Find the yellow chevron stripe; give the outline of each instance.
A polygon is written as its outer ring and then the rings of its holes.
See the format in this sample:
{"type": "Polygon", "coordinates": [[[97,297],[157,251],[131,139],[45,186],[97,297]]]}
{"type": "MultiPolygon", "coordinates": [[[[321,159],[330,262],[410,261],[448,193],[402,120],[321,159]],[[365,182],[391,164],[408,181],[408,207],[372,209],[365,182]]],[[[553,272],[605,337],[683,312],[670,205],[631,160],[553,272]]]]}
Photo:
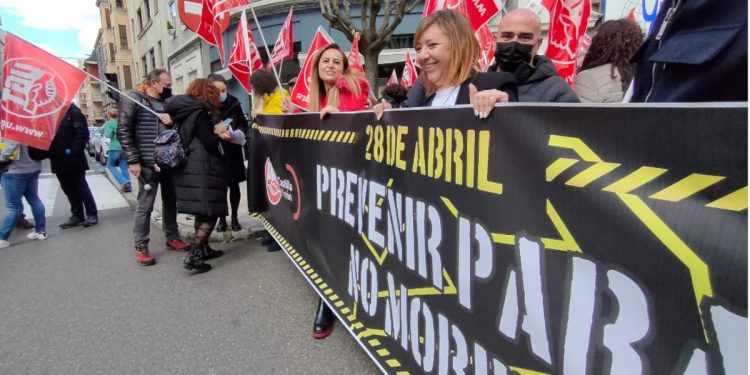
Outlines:
{"type": "Polygon", "coordinates": [[[737,211],[742,211],[748,209],[748,187],[746,186],[717,200],[706,205],[708,207],[728,210],[737,211]]]}
{"type": "Polygon", "coordinates": [[[650,196],[650,198],[675,202],[679,201],[692,195],[726,178],[722,176],[707,175],[695,173],[666,188],[650,196]]]}
{"type": "Polygon", "coordinates": [[[378,355],[383,356],[387,356],[391,354],[386,348],[383,348],[376,351],[378,355]]]}
{"type": "Polygon", "coordinates": [[[549,199],[547,199],[546,204],[547,215],[550,219],[557,230],[562,239],[554,239],[542,238],[545,249],[549,249],[565,251],[582,252],[580,246],[579,246],[549,199]]]}
{"type": "Polygon", "coordinates": [[[577,187],[584,187],[590,183],[612,171],[621,165],[618,163],[614,163],[600,162],[595,164],[583,171],[579,173],[575,176],[566,182],[566,185],[577,187]]]}
{"type": "Polygon", "coordinates": [[[512,234],[492,233],[492,238],[493,242],[501,244],[510,245],[515,245],[515,236],[512,234]]]}
{"type": "Polygon", "coordinates": [[[400,367],[401,365],[399,361],[395,359],[389,359],[391,360],[387,360],[386,363],[389,367],[400,367]]]}
{"type": "Polygon", "coordinates": [[[335,141],[335,142],[339,143],[346,137],[344,136],[348,136],[348,132],[342,131],[339,134],[339,135],[335,141]]]}
{"type": "Polygon", "coordinates": [[[351,132],[351,135],[349,140],[348,143],[355,143],[356,141],[356,134],[355,132],[351,132]]]}
{"type": "Polygon", "coordinates": [[[352,324],[351,329],[355,330],[358,329],[364,328],[364,325],[360,322],[355,322],[357,323],[352,324]]]}
{"type": "Polygon", "coordinates": [[[570,149],[576,152],[584,161],[593,162],[602,162],[602,160],[579,138],[551,135],[549,141],[550,146],[570,149]]]}
{"type": "Polygon", "coordinates": [[[450,199],[446,197],[441,197],[441,199],[444,203],[448,209],[453,215],[454,217],[458,218],[458,211],[457,209],[450,199]]]}
{"type": "Polygon", "coordinates": [[[640,187],[653,180],[666,172],[666,169],[650,167],[644,166],[617,181],[602,189],[604,191],[618,193],[627,193],[640,187]]]}
{"type": "Polygon", "coordinates": [[[377,339],[372,339],[368,341],[368,343],[369,345],[375,347],[381,345],[381,342],[377,339]]]}
{"type": "MultiPolygon", "coordinates": [[[[320,140],[325,136],[326,132],[326,131],[321,130],[319,133],[318,138],[317,136],[316,140],[320,140]]],[[[331,132],[329,131],[331,130],[327,131],[327,132],[331,132]]]]}
{"type": "Polygon", "coordinates": [[[335,306],[339,308],[344,305],[344,302],[339,300],[334,303],[335,306]]]}
{"type": "Polygon", "coordinates": [[[550,182],[556,178],[560,174],[579,161],[578,159],[563,158],[559,158],[549,166],[547,168],[545,173],[547,182],[550,182]]]}
{"type": "Polygon", "coordinates": [[[519,367],[511,366],[508,368],[520,375],[548,375],[548,373],[542,372],[537,371],[519,367]]]}

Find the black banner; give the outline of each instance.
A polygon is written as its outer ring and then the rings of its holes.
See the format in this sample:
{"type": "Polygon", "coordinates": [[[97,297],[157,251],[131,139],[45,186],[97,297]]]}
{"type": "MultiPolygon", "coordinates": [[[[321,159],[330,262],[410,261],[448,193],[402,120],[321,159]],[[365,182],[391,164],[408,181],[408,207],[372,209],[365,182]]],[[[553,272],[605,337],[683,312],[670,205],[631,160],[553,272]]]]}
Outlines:
{"type": "Polygon", "coordinates": [[[341,321],[385,373],[562,374],[747,374],[747,136],[747,106],[589,106],[509,105],[495,109],[488,120],[477,119],[470,108],[393,110],[378,122],[372,113],[334,114],[321,121],[317,114],[260,117],[254,127],[259,159],[263,166],[269,211],[263,221],[313,287],[335,311],[341,321]]]}

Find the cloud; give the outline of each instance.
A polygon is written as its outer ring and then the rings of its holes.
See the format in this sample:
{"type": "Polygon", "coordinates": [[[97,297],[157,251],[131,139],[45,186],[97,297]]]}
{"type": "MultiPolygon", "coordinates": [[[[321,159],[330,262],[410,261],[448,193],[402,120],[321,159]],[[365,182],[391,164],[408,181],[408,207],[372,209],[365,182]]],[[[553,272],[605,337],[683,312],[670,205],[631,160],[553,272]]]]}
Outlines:
{"type": "Polygon", "coordinates": [[[78,43],[88,48],[93,48],[101,22],[98,8],[93,0],[33,0],[29,1],[9,0],[0,0],[0,7],[3,11],[20,17],[22,26],[49,31],[72,30],[78,30],[77,39],[78,43]]]}

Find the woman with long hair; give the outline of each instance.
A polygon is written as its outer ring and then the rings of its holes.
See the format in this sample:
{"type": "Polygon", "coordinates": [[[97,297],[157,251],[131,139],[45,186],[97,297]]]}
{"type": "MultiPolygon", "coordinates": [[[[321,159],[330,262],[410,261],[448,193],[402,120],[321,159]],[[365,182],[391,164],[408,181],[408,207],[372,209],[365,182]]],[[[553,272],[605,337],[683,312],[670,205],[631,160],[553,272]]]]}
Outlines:
{"type": "MultiPolygon", "coordinates": [[[[486,118],[497,103],[517,101],[517,88],[512,74],[504,72],[479,72],[478,59],[480,52],[480,47],[465,16],[452,10],[442,10],[433,13],[421,21],[414,35],[414,44],[417,55],[417,61],[422,68],[419,79],[409,92],[407,99],[401,107],[441,107],[472,103],[476,117],[486,118]]],[[[377,117],[382,116],[382,110],[392,108],[389,103],[381,103],[374,107],[377,117]]]]}
{"type": "Polygon", "coordinates": [[[178,212],[194,215],[195,240],[183,262],[185,268],[199,272],[209,271],[212,267],[204,261],[223,255],[222,251],[213,250],[208,245],[208,241],[219,217],[226,216],[228,212],[226,195],[227,187],[225,164],[222,157],[221,140],[231,140],[227,126],[220,122],[217,110],[221,104],[219,91],[208,79],[197,79],[190,84],[185,94],[174,97],[166,104],[165,109],[177,126],[178,132],[189,157],[186,166],[173,170],[178,212]]]}
{"type": "Polygon", "coordinates": [[[580,72],[575,76],[574,90],[582,102],[604,103],[609,102],[621,102],[633,78],[635,70],[635,64],[630,61],[634,53],[643,42],[644,34],[636,23],[627,19],[605,21],[600,25],[582,64],[580,72]]]}
{"type": "MultiPolygon", "coordinates": [[[[370,87],[361,70],[349,66],[347,57],[339,45],[333,43],[316,52],[313,62],[311,77],[309,111],[320,111],[322,119],[329,113],[337,112],[365,110],[369,108],[368,98],[370,87]]],[[[320,298],[312,334],[315,339],[322,339],[327,337],[332,331],[335,321],[334,314],[324,301],[320,298]]]]}
{"type": "MultiPolygon", "coordinates": [[[[246,180],[246,172],[244,163],[243,148],[248,130],[248,123],[238,99],[228,93],[226,81],[222,75],[212,74],[207,77],[219,91],[219,98],[220,104],[218,108],[221,119],[232,119],[228,130],[233,136],[231,141],[221,141],[224,157],[226,176],[229,192],[229,200],[231,208],[231,231],[238,231],[242,229],[238,219],[238,211],[241,198],[240,183],[246,180]]],[[[227,222],[225,216],[220,216],[215,230],[221,233],[228,229],[227,222]]]]}

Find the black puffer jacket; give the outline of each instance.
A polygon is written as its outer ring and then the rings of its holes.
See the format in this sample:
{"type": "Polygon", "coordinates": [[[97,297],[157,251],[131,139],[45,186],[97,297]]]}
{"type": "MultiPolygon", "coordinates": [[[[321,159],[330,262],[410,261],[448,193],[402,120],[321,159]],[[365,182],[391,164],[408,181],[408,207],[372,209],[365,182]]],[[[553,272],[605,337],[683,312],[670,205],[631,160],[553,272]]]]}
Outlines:
{"type": "MultiPolygon", "coordinates": [[[[140,163],[144,167],[153,167],[154,163],[153,153],[155,148],[154,140],[158,134],[167,129],[165,125],[159,121],[155,115],[143,109],[131,100],[121,99],[118,106],[118,123],[116,135],[122,146],[122,150],[128,164],[140,163]]],[[[164,113],[164,102],[159,99],[153,98],[142,92],[134,90],[127,95],[159,113],[164,113]]]]}
{"type": "MultiPolygon", "coordinates": [[[[581,102],[573,90],[558,74],[551,60],[547,56],[537,55],[534,60],[534,67],[527,64],[523,65],[515,72],[514,77],[518,85],[518,102],[561,102],[576,103],[581,102]]],[[[489,71],[502,71],[494,64],[489,67],[489,71]]]]}
{"type": "Polygon", "coordinates": [[[225,165],[220,152],[220,139],[213,132],[213,126],[216,121],[212,117],[211,110],[207,104],[201,103],[190,96],[180,95],[170,99],[167,103],[166,108],[176,125],[184,146],[188,149],[188,163],[182,168],[174,171],[174,181],[176,192],[178,212],[183,213],[213,217],[226,216],[228,212],[226,195],[227,187],[225,165]]]}
{"type": "MultiPolygon", "coordinates": [[[[227,181],[230,183],[238,183],[246,180],[246,174],[243,153],[243,147],[234,143],[223,141],[220,142],[225,153],[224,158],[226,163],[227,181]]],[[[231,118],[232,122],[231,126],[233,130],[241,130],[246,136],[248,132],[248,123],[242,110],[239,100],[235,97],[227,94],[227,98],[219,109],[221,119],[231,118]]]]}
{"type": "Polygon", "coordinates": [[[88,169],[88,164],[85,154],[86,144],[89,139],[89,133],[86,119],[81,110],[72,102],[56,132],[49,149],[49,155],[52,173],[61,174],[79,173],[88,169]]]}

